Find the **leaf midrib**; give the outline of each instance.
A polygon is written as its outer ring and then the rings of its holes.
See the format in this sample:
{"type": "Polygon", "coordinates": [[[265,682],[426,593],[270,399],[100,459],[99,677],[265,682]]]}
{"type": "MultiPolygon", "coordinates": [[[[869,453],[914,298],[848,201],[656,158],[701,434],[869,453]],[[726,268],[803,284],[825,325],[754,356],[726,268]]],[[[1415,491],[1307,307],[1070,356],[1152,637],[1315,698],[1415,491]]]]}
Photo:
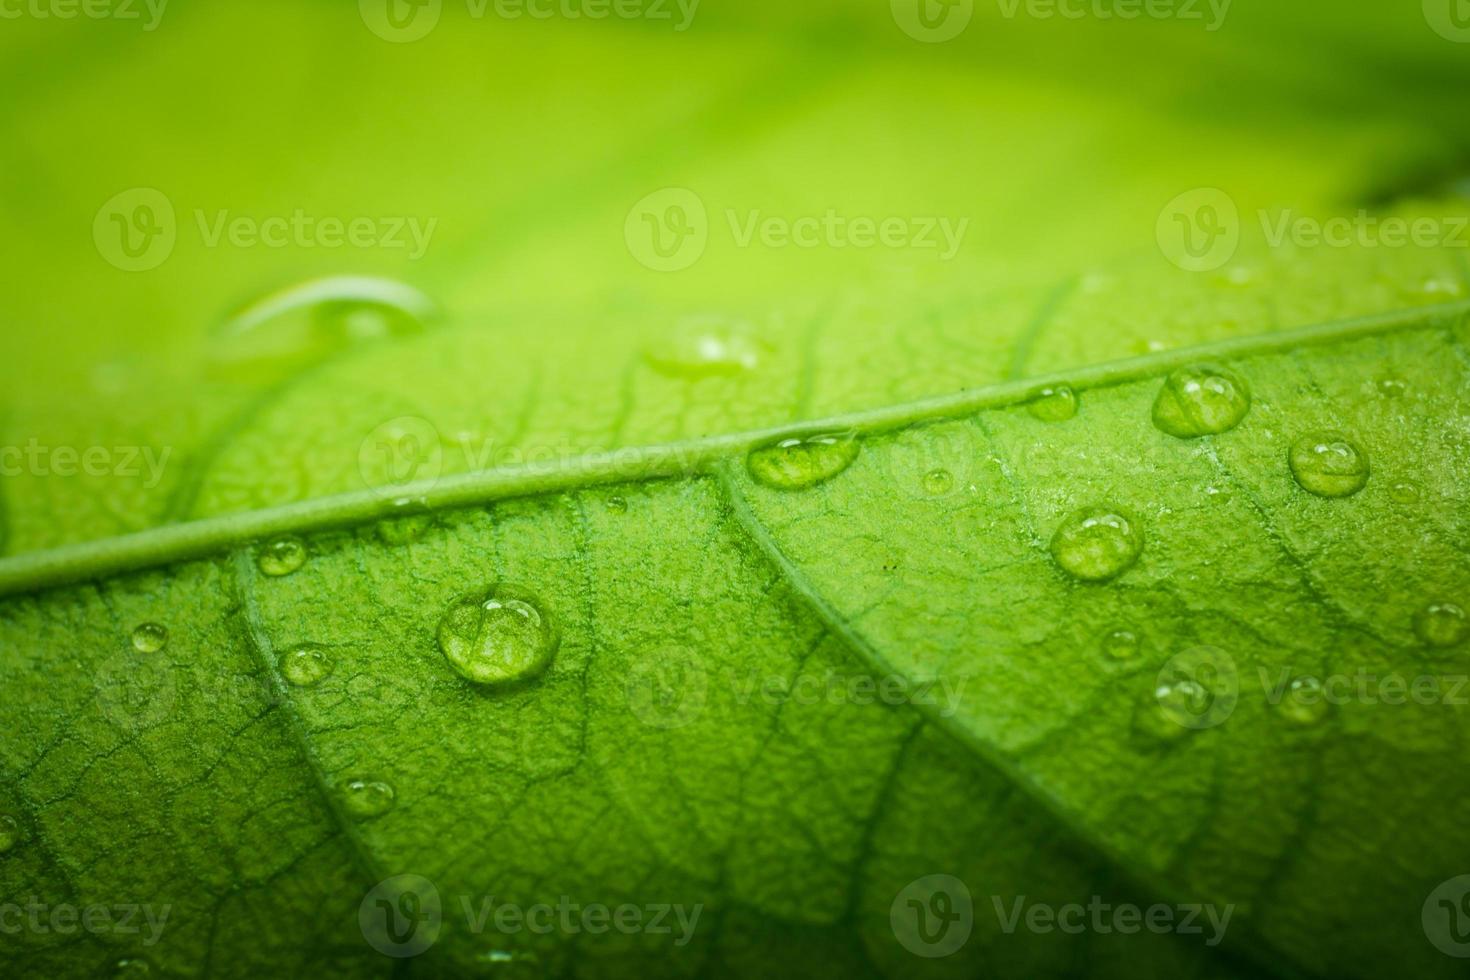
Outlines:
{"type": "Polygon", "coordinates": [[[1275,333],[1241,337],[1130,358],[836,416],[673,443],[601,451],[548,462],[534,462],[465,473],[388,490],[368,489],[150,529],[143,532],[0,558],[0,598],[213,555],[270,536],[354,526],[405,514],[477,506],[488,502],[610,485],[708,475],[723,461],[776,441],[835,431],[869,435],[1025,403],[1044,387],[1065,384],[1080,392],[1109,387],[1156,375],[1198,360],[1249,356],[1346,341],[1399,330],[1420,329],[1470,312],[1470,300],[1352,318],[1275,333]]]}

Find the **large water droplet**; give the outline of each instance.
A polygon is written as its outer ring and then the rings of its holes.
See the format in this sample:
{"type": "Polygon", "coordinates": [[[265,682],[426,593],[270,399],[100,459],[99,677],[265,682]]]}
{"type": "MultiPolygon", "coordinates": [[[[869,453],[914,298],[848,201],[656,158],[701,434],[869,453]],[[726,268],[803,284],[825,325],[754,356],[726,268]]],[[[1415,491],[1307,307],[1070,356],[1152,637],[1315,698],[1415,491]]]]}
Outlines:
{"type": "Polygon", "coordinates": [[[506,586],[498,586],[488,594],[462,597],[449,607],[441,621],[438,632],[439,647],[456,672],[476,684],[496,685],[527,681],[539,677],[551,663],[559,642],[558,631],[551,619],[541,608],[538,600],[524,591],[506,586]]]}
{"type": "Polygon", "coordinates": [[[693,317],[681,321],[663,339],[645,348],[645,356],[651,366],[663,374],[675,377],[698,378],[722,375],[736,375],[756,369],[763,351],[751,327],[746,323],[715,317],[693,317]]]}
{"type": "Polygon", "coordinates": [[[294,572],[304,564],[307,554],[304,543],[296,536],[284,536],[266,543],[261,549],[257,559],[260,570],[268,576],[277,577],[288,575],[294,572]]]}
{"type": "Polygon", "coordinates": [[[1369,478],[1370,469],[1367,457],[1358,447],[1341,435],[1329,433],[1313,433],[1298,439],[1289,450],[1289,465],[1296,482],[1305,490],[1319,496],[1331,498],[1347,497],[1361,490],[1369,478]]]}
{"type": "Polygon", "coordinates": [[[1111,579],[1125,571],[1137,561],[1143,546],[1142,533],[1135,522],[1114,508],[1095,507],[1074,513],[1058,527],[1051,541],[1051,552],[1058,564],[1075,578],[1095,582],[1111,579]]]}
{"type": "Polygon", "coordinates": [[[358,819],[367,819],[382,815],[392,808],[396,799],[396,794],[391,785],[383,781],[366,778],[353,778],[344,781],[340,788],[344,808],[348,814],[358,819]]]}
{"type": "Polygon", "coordinates": [[[1326,718],[1331,708],[1320,679],[1310,676],[1303,676],[1293,680],[1278,706],[1278,710],[1285,719],[1294,724],[1306,727],[1317,724],[1326,718]]]}
{"type": "Polygon", "coordinates": [[[1046,422],[1062,422],[1073,418],[1077,413],[1079,400],[1075,391],[1070,387],[1063,385],[1041,388],[1027,404],[1028,410],[1033,417],[1046,422]]]}
{"type": "Polygon", "coordinates": [[[22,832],[18,820],[8,815],[0,815],[0,856],[15,848],[22,838],[22,832]]]}
{"type": "Polygon", "coordinates": [[[168,630],[160,624],[148,622],[135,627],[131,635],[131,641],[135,650],[142,653],[154,653],[162,650],[168,640],[168,630]]]}
{"type": "Polygon", "coordinates": [[[1243,379],[1225,368],[1213,365],[1193,365],[1177,369],[1169,375],[1155,400],[1152,413],[1154,423],[1161,431],[1179,438],[1192,438],[1229,431],[1238,425],[1248,413],[1251,402],[1249,390],[1243,379]]]}
{"type": "Polygon", "coordinates": [[[417,289],[395,280],[363,276],[338,276],[312,280],[274,293],[232,314],[215,334],[211,344],[211,367],[232,377],[269,378],[310,363],[344,347],[370,340],[421,333],[436,314],[435,304],[417,289]]]}
{"type": "Polygon", "coordinates": [[[785,490],[805,489],[832,478],[847,468],[859,454],[859,443],[852,434],[831,434],[784,440],[776,445],[754,450],[748,455],[747,464],[750,473],[758,482],[773,488],[785,490]]]}
{"type": "Polygon", "coordinates": [[[285,679],[295,687],[309,687],[318,684],[332,674],[333,664],[330,657],[322,648],[306,645],[289,650],[280,660],[280,668],[285,679]]]}
{"type": "Polygon", "coordinates": [[[1454,646],[1462,642],[1470,633],[1470,625],[1463,607],[1452,603],[1434,602],[1422,609],[1414,618],[1415,632],[1424,644],[1441,648],[1454,646]]]}

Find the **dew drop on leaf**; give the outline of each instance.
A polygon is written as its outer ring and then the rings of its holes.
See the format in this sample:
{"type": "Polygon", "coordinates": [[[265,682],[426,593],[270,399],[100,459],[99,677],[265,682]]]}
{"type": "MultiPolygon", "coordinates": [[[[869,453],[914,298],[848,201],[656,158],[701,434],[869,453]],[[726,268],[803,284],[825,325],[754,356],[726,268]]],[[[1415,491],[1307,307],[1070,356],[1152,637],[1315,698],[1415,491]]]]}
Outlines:
{"type": "Polygon", "coordinates": [[[344,808],[349,815],[359,819],[367,819],[382,815],[392,808],[396,799],[396,794],[392,786],[385,782],[366,778],[352,778],[341,783],[341,794],[344,808]]]}
{"type": "Polygon", "coordinates": [[[947,494],[953,489],[954,479],[951,473],[944,469],[936,469],[926,473],[922,480],[924,492],[932,496],[942,496],[947,494]]]}
{"type": "Polygon", "coordinates": [[[1143,546],[1142,536],[1135,522],[1113,508],[1097,507],[1077,512],[1065,520],[1056,531],[1051,542],[1051,552],[1058,565],[1073,577],[1086,581],[1104,581],[1115,577],[1128,569],[1137,561],[1143,546]]]}
{"type": "Polygon", "coordinates": [[[1293,680],[1278,706],[1281,716],[1293,724],[1306,727],[1317,724],[1326,718],[1330,711],[1331,705],[1326,699],[1321,681],[1317,677],[1303,676],[1293,680]]]}
{"type": "Polygon", "coordinates": [[[611,512],[619,514],[626,513],[628,505],[626,499],[620,496],[612,496],[606,500],[606,508],[611,512]]]}
{"type": "Polygon", "coordinates": [[[487,595],[466,596],[453,603],[443,616],[438,631],[438,645],[454,670],[469,681],[479,684],[496,685],[527,681],[539,677],[551,663],[559,642],[557,630],[536,599],[519,590],[499,585],[487,595]]]}
{"type": "Polygon", "coordinates": [[[312,646],[301,646],[288,651],[281,659],[280,663],[282,674],[289,683],[298,687],[309,687],[318,684],[331,674],[333,666],[330,656],[322,649],[312,646]]]}
{"type": "Polygon", "coordinates": [[[1167,434],[1180,438],[1190,438],[1223,433],[1236,427],[1250,410],[1251,398],[1247,385],[1238,375],[1222,367],[1211,365],[1193,365],[1177,369],[1168,376],[1153,405],[1152,418],[1156,427],[1167,434]]]}
{"type": "Polygon", "coordinates": [[[7,853],[13,849],[20,841],[22,837],[20,825],[16,819],[8,815],[0,815],[0,855],[7,853]]]}
{"type": "Polygon", "coordinates": [[[1390,497],[1395,503],[1406,504],[1417,503],[1421,497],[1421,491],[1417,484],[1407,481],[1400,481],[1390,486],[1390,497]]]}
{"type": "Polygon", "coordinates": [[[378,523],[376,530],[378,538],[385,544],[395,546],[409,544],[420,539],[432,523],[432,517],[427,514],[415,514],[401,517],[388,518],[378,523]]]}
{"type": "Polygon", "coordinates": [[[1119,628],[1111,631],[1103,636],[1101,646],[1103,651],[1110,659],[1118,661],[1129,660],[1138,654],[1140,647],[1140,640],[1136,633],[1126,628],[1119,628]]]}
{"type": "Polygon", "coordinates": [[[131,642],[135,650],[142,653],[153,653],[163,649],[168,640],[168,630],[158,623],[149,622],[138,625],[131,633],[131,642]]]}
{"type": "Polygon", "coordinates": [[[1470,632],[1464,608],[1452,603],[1436,602],[1428,605],[1415,616],[1414,623],[1415,632],[1422,642],[1428,645],[1441,648],[1454,646],[1463,641],[1470,632]]]}
{"type": "Polygon", "coordinates": [[[1134,728],[1149,737],[1162,742],[1173,742],[1202,729],[1198,719],[1208,711],[1210,694],[1199,682],[1187,679],[1156,684],[1138,704],[1134,716],[1134,728]]]}
{"type": "Polygon", "coordinates": [[[654,369],[670,377],[694,379],[723,375],[737,375],[754,370],[759,365],[762,350],[749,325],[714,317],[697,317],[681,321],[665,337],[645,347],[645,357],[654,369]]]}
{"type": "Polygon", "coordinates": [[[147,960],[135,957],[128,957],[117,961],[114,965],[111,976],[116,980],[143,980],[152,976],[152,966],[147,960]]]}
{"type": "Polygon", "coordinates": [[[1052,423],[1067,421],[1077,414],[1079,400],[1075,391],[1070,386],[1060,385],[1043,388],[1028,402],[1027,407],[1031,415],[1039,420],[1052,423]]]}
{"type": "Polygon", "coordinates": [[[300,568],[306,560],[306,549],[304,544],[298,537],[286,536],[271,541],[262,547],[258,557],[258,565],[261,571],[268,576],[277,577],[288,575],[300,568]]]}
{"type": "Polygon", "coordinates": [[[1408,384],[1404,380],[1393,377],[1380,379],[1377,383],[1377,388],[1381,395],[1388,398],[1400,398],[1408,391],[1408,384]]]}
{"type": "Polygon", "coordinates": [[[1361,490],[1368,480],[1370,469],[1367,457],[1357,446],[1341,435],[1330,433],[1313,433],[1298,439],[1289,450],[1289,465],[1296,482],[1305,490],[1318,496],[1333,498],[1347,497],[1361,490]]]}
{"type": "Polygon", "coordinates": [[[852,434],[829,434],[809,437],[788,439],[774,445],[752,451],[747,458],[748,469],[753,478],[763,485],[782,490],[806,489],[832,478],[847,468],[859,453],[859,443],[852,434]]]}

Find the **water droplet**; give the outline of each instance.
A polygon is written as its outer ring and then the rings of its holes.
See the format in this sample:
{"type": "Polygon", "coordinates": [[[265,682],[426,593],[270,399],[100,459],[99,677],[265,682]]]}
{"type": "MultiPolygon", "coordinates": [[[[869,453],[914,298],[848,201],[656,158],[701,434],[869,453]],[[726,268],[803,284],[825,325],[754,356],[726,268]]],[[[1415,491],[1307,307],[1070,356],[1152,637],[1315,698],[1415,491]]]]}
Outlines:
{"type": "Polygon", "coordinates": [[[1242,378],[1225,368],[1213,365],[1194,365],[1176,369],[1167,378],[1154,403],[1152,413],[1154,423],[1161,431],[1179,438],[1190,438],[1223,433],[1236,427],[1248,413],[1251,403],[1250,391],[1242,378]]]}
{"type": "Polygon", "coordinates": [[[341,792],[344,809],[353,817],[359,819],[368,819],[382,815],[392,808],[397,795],[391,785],[383,781],[364,778],[352,778],[341,783],[341,792]]]}
{"type": "Polygon", "coordinates": [[[1409,387],[1407,382],[1401,379],[1392,377],[1380,379],[1377,383],[1378,390],[1382,396],[1389,398],[1398,398],[1407,393],[1409,387]]]}
{"type": "Polygon", "coordinates": [[[1296,482],[1305,490],[1319,496],[1333,498],[1347,497],[1361,490],[1368,480],[1370,469],[1366,455],[1356,446],[1341,435],[1326,433],[1314,433],[1296,440],[1289,453],[1289,465],[1296,482]]]}
{"type": "Polygon", "coordinates": [[[390,518],[381,521],[376,528],[377,535],[382,542],[391,546],[405,545],[419,540],[433,523],[433,518],[427,514],[414,514],[402,517],[390,518]]]}
{"type": "Polygon", "coordinates": [[[1453,279],[1447,278],[1432,278],[1423,282],[1420,287],[1421,292],[1430,296],[1451,298],[1460,296],[1464,290],[1461,283],[1453,279]]]}
{"type": "Polygon", "coordinates": [[[1293,680],[1278,707],[1282,716],[1294,724],[1302,726],[1310,726],[1319,723],[1329,714],[1331,706],[1326,699],[1322,683],[1317,677],[1303,676],[1293,680]]]}
{"type": "Polygon", "coordinates": [[[142,980],[152,976],[152,968],[150,963],[145,959],[134,957],[119,959],[114,965],[112,975],[115,980],[142,980]]]}
{"type": "Polygon", "coordinates": [[[1393,484],[1390,488],[1390,497],[1394,502],[1402,504],[1410,504],[1418,502],[1421,497],[1421,491],[1418,485],[1409,481],[1401,481],[1393,484]]]}
{"type": "Polygon", "coordinates": [[[1441,648],[1454,646],[1462,642],[1470,632],[1470,626],[1463,608],[1453,603],[1436,602],[1427,606],[1416,615],[1414,621],[1415,632],[1425,644],[1441,648]]]}
{"type": "Polygon", "coordinates": [[[271,541],[262,547],[258,557],[258,566],[263,573],[269,576],[276,577],[288,575],[300,568],[305,562],[307,554],[304,543],[296,536],[285,536],[271,541]]]}
{"type": "Polygon", "coordinates": [[[697,317],[683,320],[664,338],[645,349],[645,357],[654,369],[668,376],[687,378],[738,375],[755,369],[760,362],[762,350],[749,324],[716,317],[697,317]]]}
{"type": "Polygon", "coordinates": [[[166,628],[156,623],[149,622],[141,624],[134,629],[131,635],[131,641],[135,650],[142,653],[153,653],[163,649],[168,640],[168,632],[166,628]]]}
{"type": "Polygon", "coordinates": [[[1062,568],[1076,578],[1093,582],[1104,581],[1115,577],[1128,569],[1137,561],[1143,546],[1142,534],[1134,521],[1111,508],[1100,507],[1080,511],[1067,518],[1057,529],[1051,541],[1051,553],[1062,568]]]}
{"type": "Polygon", "coordinates": [[[230,316],[211,340],[211,367],[234,376],[270,378],[310,363],[346,346],[377,339],[418,334],[436,314],[436,306],[422,292],[404,283],[378,277],[358,276],[337,276],[308,281],[266,296],[230,316]]]}
{"type": "Polygon", "coordinates": [[[934,469],[924,475],[922,483],[924,491],[931,496],[942,496],[948,494],[953,489],[954,479],[951,473],[944,469],[934,469]]]}
{"type": "Polygon", "coordinates": [[[295,648],[287,652],[280,660],[280,667],[283,675],[288,682],[297,687],[308,687],[316,685],[332,674],[333,664],[329,655],[320,648],[308,645],[295,648]]]}
{"type": "Polygon", "coordinates": [[[620,496],[612,496],[606,502],[606,508],[613,513],[622,514],[627,512],[628,505],[626,499],[620,496]]]}
{"type": "Polygon", "coordinates": [[[1211,695],[1203,685],[1193,679],[1182,679],[1173,681],[1157,683],[1138,704],[1134,716],[1134,728],[1155,739],[1166,742],[1173,742],[1203,729],[1198,720],[1209,711],[1211,695]]]}
{"type": "Polygon", "coordinates": [[[1110,631],[1103,637],[1101,646],[1104,653],[1110,658],[1118,661],[1129,660],[1136,656],[1140,649],[1140,639],[1132,630],[1121,628],[1110,631]]]}
{"type": "Polygon", "coordinates": [[[531,595],[513,587],[498,586],[488,594],[463,597],[450,606],[440,623],[437,639],[441,650],[455,671],[470,681],[479,684],[495,685],[526,681],[539,677],[551,663],[559,642],[559,636],[554,624],[531,595]]]}
{"type": "Polygon", "coordinates": [[[12,850],[22,840],[22,832],[18,820],[8,815],[0,815],[0,856],[12,850]]]}
{"type": "Polygon", "coordinates": [[[758,482],[773,488],[785,490],[805,489],[832,478],[847,468],[859,453],[859,442],[850,434],[832,434],[785,440],[776,445],[752,451],[747,460],[748,471],[758,482]]]}
{"type": "Polygon", "coordinates": [[[1041,388],[1027,404],[1028,410],[1032,416],[1042,421],[1055,423],[1069,420],[1077,414],[1079,400],[1075,391],[1067,385],[1041,388]]]}

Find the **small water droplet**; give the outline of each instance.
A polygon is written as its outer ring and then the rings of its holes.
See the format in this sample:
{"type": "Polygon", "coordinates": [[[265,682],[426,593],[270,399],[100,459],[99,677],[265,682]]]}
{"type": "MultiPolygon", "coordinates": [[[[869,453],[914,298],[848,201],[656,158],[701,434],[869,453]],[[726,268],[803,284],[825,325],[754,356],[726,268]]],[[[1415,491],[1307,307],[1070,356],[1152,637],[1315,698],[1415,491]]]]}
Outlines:
{"type": "Polygon", "coordinates": [[[1414,621],[1415,632],[1424,644],[1441,648],[1454,646],[1462,642],[1470,632],[1470,624],[1462,607],[1453,603],[1435,602],[1427,606],[1416,615],[1414,621]]]}
{"type": "Polygon", "coordinates": [[[1278,710],[1284,718],[1296,725],[1305,726],[1315,725],[1325,719],[1330,712],[1331,706],[1326,699],[1322,683],[1317,677],[1303,676],[1293,680],[1278,706],[1278,710]]]}
{"type": "Polygon", "coordinates": [[[1452,298],[1460,296],[1463,292],[1463,287],[1461,283],[1453,279],[1447,278],[1432,278],[1421,283],[1420,289],[1424,294],[1436,297],[1452,298]]]}
{"type": "Polygon", "coordinates": [[[142,980],[152,976],[152,966],[147,960],[136,957],[128,957],[119,960],[114,964],[112,974],[114,980],[142,980]]]}
{"type": "Polygon", "coordinates": [[[1140,640],[1136,633],[1126,628],[1119,628],[1111,631],[1103,637],[1101,646],[1104,653],[1110,658],[1117,661],[1129,660],[1136,656],[1140,649],[1140,640]]]}
{"type": "Polygon", "coordinates": [[[626,499],[620,496],[613,496],[607,499],[606,504],[607,509],[613,513],[622,514],[627,512],[628,506],[626,499]]]}
{"type": "Polygon", "coordinates": [[[1368,480],[1370,469],[1366,454],[1342,435],[1327,433],[1314,433],[1298,439],[1289,451],[1289,466],[1296,481],[1304,490],[1319,496],[1331,498],[1347,497],[1360,491],[1368,480]]]}
{"type": "Polygon", "coordinates": [[[790,490],[805,489],[832,478],[847,468],[859,454],[859,443],[852,434],[832,434],[784,440],[776,445],[752,451],[746,460],[749,471],[758,482],[775,489],[790,490]]]}
{"type": "Polygon", "coordinates": [[[1421,497],[1421,491],[1418,485],[1410,481],[1401,481],[1393,484],[1390,488],[1390,497],[1394,502],[1402,504],[1410,504],[1418,502],[1421,497]]]}
{"type": "Polygon", "coordinates": [[[1382,396],[1389,398],[1399,398],[1406,394],[1409,387],[1407,382],[1398,378],[1391,377],[1380,379],[1377,383],[1377,389],[1382,396]]]}
{"type": "Polygon", "coordinates": [[[924,491],[931,496],[942,496],[948,494],[953,489],[954,479],[951,473],[944,469],[934,469],[925,474],[922,481],[924,491]]]}
{"type": "Polygon", "coordinates": [[[1069,420],[1077,414],[1079,400],[1075,391],[1070,386],[1060,385],[1040,389],[1027,404],[1028,410],[1032,416],[1042,421],[1055,423],[1069,420]]]}
{"type": "Polygon", "coordinates": [[[495,588],[487,595],[465,596],[453,603],[442,618],[438,632],[438,645],[454,670],[469,681],[479,684],[496,685],[527,681],[539,677],[551,663],[559,643],[559,635],[553,622],[542,610],[538,600],[522,590],[502,585],[495,588]]]}
{"type": "Polygon", "coordinates": [[[268,576],[277,577],[291,574],[303,565],[307,556],[305,545],[300,539],[294,536],[284,536],[271,541],[262,547],[258,557],[258,565],[261,571],[268,576]]]}
{"type": "Polygon", "coordinates": [[[376,527],[376,534],[382,542],[391,546],[399,546],[412,543],[420,539],[433,523],[433,516],[426,514],[412,514],[407,516],[383,519],[376,527]]]}
{"type": "Polygon", "coordinates": [[[280,660],[280,668],[285,679],[295,687],[308,687],[316,685],[325,679],[332,673],[333,665],[331,658],[322,648],[306,645],[289,650],[280,660]]]}
{"type": "Polygon", "coordinates": [[[168,640],[168,630],[160,624],[148,622],[135,627],[131,635],[131,641],[135,650],[142,653],[154,653],[160,651],[166,644],[168,640]]]}
{"type": "Polygon", "coordinates": [[[7,853],[20,843],[22,837],[22,833],[18,820],[8,815],[0,815],[0,855],[7,853]]]}
{"type": "Polygon", "coordinates": [[[1163,742],[1173,742],[1203,729],[1198,720],[1208,712],[1211,698],[1209,691],[1200,683],[1190,678],[1157,683],[1137,705],[1134,716],[1134,728],[1146,735],[1163,742]]]}
{"type": "Polygon", "coordinates": [[[1137,560],[1143,548],[1142,535],[1135,522],[1113,508],[1095,507],[1072,514],[1058,527],[1051,541],[1051,552],[1058,564],[1073,577],[1086,581],[1099,582],[1113,578],[1130,568],[1137,560]]]}
{"type": "Polygon", "coordinates": [[[746,323],[715,317],[697,317],[680,321],[665,338],[645,348],[645,357],[654,369],[668,376],[688,378],[737,375],[754,370],[760,362],[762,351],[751,327],[746,323]]]}
{"type": "Polygon", "coordinates": [[[344,781],[341,785],[341,794],[344,808],[348,814],[358,819],[367,819],[382,815],[392,808],[396,799],[396,793],[392,786],[386,782],[367,778],[353,778],[344,781]]]}
{"type": "Polygon", "coordinates": [[[1180,438],[1192,438],[1230,431],[1242,421],[1250,409],[1251,399],[1248,386],[1238,375],[1222,367],[1205,364],[1179,368],[1169,375],[1154,402],[1152,413],[1154,424],[1164,433],[1180,438]]]}

